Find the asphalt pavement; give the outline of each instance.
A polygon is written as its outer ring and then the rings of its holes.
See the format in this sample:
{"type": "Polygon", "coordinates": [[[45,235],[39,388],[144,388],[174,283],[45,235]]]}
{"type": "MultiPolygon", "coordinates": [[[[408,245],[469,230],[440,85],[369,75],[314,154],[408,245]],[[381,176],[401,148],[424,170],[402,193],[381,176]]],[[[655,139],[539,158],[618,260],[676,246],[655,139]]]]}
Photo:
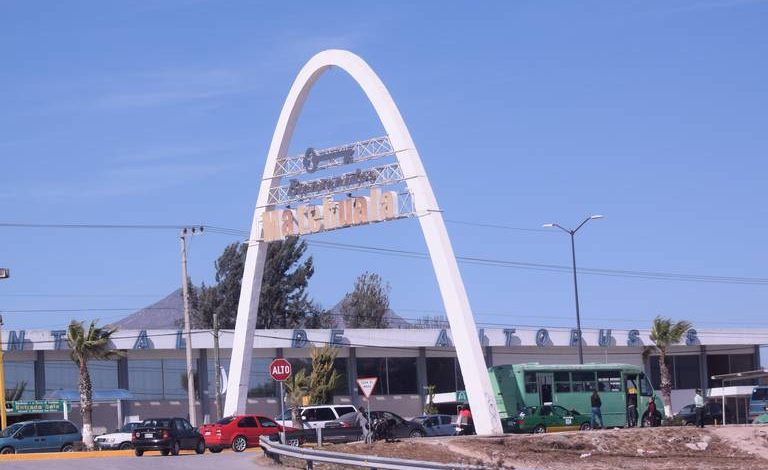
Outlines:
{"type": "Polygon", "coordinates": [[[0,462],[0,469],[5,470],[131,470],[143,469],[186,470],[222,469],[231,470],[257,470],[276,469],[273,467],[260,465],[255,462],[263,454],[259,451],[250,451],[242,453],[226,452],[218,454],[212,454],[208,452],[202,455],[190,454],[163,457],[158,452],[149,452],[143,456],[91,458],[60,460],[10,461],[0,462]]]}

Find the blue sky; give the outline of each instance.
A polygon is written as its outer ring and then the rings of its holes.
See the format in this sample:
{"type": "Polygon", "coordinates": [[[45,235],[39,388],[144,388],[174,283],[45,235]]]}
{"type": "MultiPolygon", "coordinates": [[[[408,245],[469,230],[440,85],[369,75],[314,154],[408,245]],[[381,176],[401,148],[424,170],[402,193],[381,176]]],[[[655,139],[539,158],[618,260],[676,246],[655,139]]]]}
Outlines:
{"type": "MultiPolygon", "coordinates": [[[[766,279],[768,111],[768,1],[552,2],[204,2],[0,2],[0,223],[201,224],[248,229],[267,150],[283,100],[299,68],[315,53],[328,48],[346,48],[362,56],[379,73],[398,104],[419,149],[446,220],[536,229],[548,221],[573,226],[592,212],[606,215],[578,233],[577,257],[581,267],[766,279]]],[[[0,265],[12,268],[12,278],[0,283],[0,309],[4,314],[8,328],[60,327],[74,317],[115,320],[169,293],[181,284],[177,232],[0,228],[0,265]]],[[[767,284],[706,283],[584,275],[579,278],[583,321],[586,327],[644,328],[656,314],[691,320],[699,327],[766,327],[767,284]]],[[[470,300],[479,324],[571,326],[574,314],[572,284],[569,273],[461,265],[470,300]]],[[[391,306],[407,318],[443,310],[429,261],[312,247],[317,269],[310,293],[327,308],[338,302],[361,271],[377,271],[391,284],[391,306]]],[[[325,74],[311,94],[292,144],[292,152],[381,135],[382,129],[365,97],[342,71],[325,74]]],[[[571,250],[565,233],[494,229],[448,222],[448,229],[458,255],[568,266],[571,250]]],[[[426,251],[415,219],[318,235],[311,239],[426,251]]],[[[211,233],[191,240],[190,273],[195,282],[213,280],[213,261],[233,238],[211,233]]]]}

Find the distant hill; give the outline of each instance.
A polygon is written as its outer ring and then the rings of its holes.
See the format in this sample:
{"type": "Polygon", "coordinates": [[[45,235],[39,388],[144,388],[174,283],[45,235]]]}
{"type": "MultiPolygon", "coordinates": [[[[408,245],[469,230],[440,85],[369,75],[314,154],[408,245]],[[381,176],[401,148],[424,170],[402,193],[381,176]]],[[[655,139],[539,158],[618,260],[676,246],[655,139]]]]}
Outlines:
{"type": "Polygon", "coordinates": [[[178,325],[183,324],[183,302],[181,289],[177,289],[166,297],[112,324],[121,329],[176,329],[178,325]]]}
{"type": "MultiPolygon", "coordinates": [[[[183,302],[181,289],[177,289],[166,297],[112,324],[121,329],[175,329],[183,324],[183,302]]],[[[386,314],[390,328],[410,328],[414,326],[391,309],[386,314]]],[[[336,328],[347,328],[340,313],[341,300],[330,311],[336,322],[336,328]]]]}

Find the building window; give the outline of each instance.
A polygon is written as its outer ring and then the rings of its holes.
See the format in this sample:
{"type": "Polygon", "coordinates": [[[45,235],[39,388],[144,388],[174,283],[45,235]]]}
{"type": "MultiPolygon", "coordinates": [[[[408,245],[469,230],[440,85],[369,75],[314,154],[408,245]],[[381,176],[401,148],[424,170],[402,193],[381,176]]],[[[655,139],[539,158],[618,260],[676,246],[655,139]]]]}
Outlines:
{"type": "Polygon", "coordinates": [[[435,386],[435,393],[440,393],[453,392],[457,391],[456,372],[455,362],[454,358],[434,357],[430,358],[426,358],[427,378],[427,384],[435,386]]]}
{"type": "MultiPolygon", "coordinates": [[[[272,360],[267,358],[252,358],[249,381],[248,397],[274,397],[276,394],[276,383],[269,374],[269,365],[272,360]]],[[[299,369],[292,369],[293,375],[306,366],[301,362],[299,369]]],[[[295,367],[293,360],[291,360],[292,368],[295,367]]]]}
{"type": "Polygon", "coordinates": [[[155,400],[163,398],[163,385],[162,360],[128,360],[129,387],[131,392],[137,400],[155,400]]]}
{"type": "MultiPolygon", "coordinates": [[[[162,359],[163,377],[163,395],[165,400],[176,399],[186,399],[188,395],[187,392],[187,384],[188,382],[186,368],[186,360],[178,359],[162,359]]],[[[196,361],[193,361],[193,373],[196,373],[196,361]]]]}
{"type": "MultiPolygon", "coordinates": [[[[79,384],[79,367],[72,361],[45,361],[46,392],[58,390],[78,390],[79,384]]],[[[102,361],[94,360],[87,363],[88,368],[93,390],[108,389],[117,389],[117,361],[102,361]]]]}
{"type": "Polygon", "coordinates": [[[387,368],[389,388],[389,394],[414,394],[418,392],[416,365],[416,357],[412,358],[387,358],[387,368]]]}
{"type": "Polygon", "coordinates": [[[676,389],[694,389],[701,386],[700,379],[700,363],[698,355],[686,355],[682,356],[675,356],[674,359],[674,384],[676,389]]]}
{"type": "Polygon", "coordinates": [[[334,361],[334,370],[339,373],[340,376],[336,384],[334,391],[334,395],[349,395],[348,379],[347,372],[347,358],[336,358],[334,361]]]}
{"type": "MultiPolygon", "coordinates": [[[[378,379],[372,393],[376,395],[382,395],[387,394],[388,387],[386,381],[386,358],[357,358],[357,374],[359,378],[373,377],[377,377],[378,379]]],[[[362,391],[358,389],[358,393],[362,395],[362,391]]]]}
{"type": "Polygon", "coordinates": [[[6,399],[10,400],[35,400],[35,388],[34,361],[8,361],[4,363],[5,381],[6,392],[14,395],[6,399]]]}

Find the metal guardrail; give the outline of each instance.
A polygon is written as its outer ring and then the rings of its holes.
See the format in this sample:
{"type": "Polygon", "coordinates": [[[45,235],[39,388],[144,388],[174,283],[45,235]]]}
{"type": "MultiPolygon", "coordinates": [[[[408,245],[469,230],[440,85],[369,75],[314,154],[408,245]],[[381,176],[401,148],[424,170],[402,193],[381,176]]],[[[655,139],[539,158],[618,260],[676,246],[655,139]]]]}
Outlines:
{"type": "MultiPolygon", "coordinates": [[[[372,469],[413,470],[482,470],[486,467],[458,464],[447,464],[423,461],[409,460],[368,455],[351,454],[338,452],[333,452],[287,445],[272,441],[269,436],[261,436],[260,444],[266,456],[278,462],[281,456],[298,459],[306,461],[306,469],[313,469],[315,462],[329,463],[354,466],[372,469]]],[[[290,433],[291,437],[295,433],[290,433]]]]}

